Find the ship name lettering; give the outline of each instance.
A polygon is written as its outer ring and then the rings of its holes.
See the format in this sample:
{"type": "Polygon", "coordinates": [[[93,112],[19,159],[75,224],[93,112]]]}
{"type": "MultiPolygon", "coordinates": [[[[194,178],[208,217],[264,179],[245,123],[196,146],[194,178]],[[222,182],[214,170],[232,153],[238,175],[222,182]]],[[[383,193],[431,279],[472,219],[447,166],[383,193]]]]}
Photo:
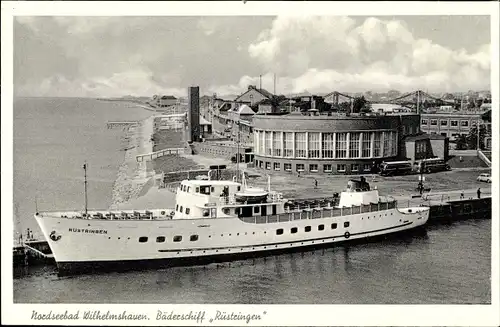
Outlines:
{"type": "Polygon", "coordinates": [[[73,228],[69,228],[69,232],[79,233],[96,234],[106,234],[108,233],[107,230],[99,229],[87,229],[73,228]]]}

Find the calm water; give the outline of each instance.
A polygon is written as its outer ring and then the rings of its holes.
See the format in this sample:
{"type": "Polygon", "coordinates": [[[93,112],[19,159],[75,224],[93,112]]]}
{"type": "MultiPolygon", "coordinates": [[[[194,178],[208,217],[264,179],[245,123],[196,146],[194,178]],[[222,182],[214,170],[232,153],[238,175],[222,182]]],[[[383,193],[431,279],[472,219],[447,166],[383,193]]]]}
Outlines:
{"type": "MultiPolygon", "coordinates": [[[[54,267],[34,267],[18,271],[21,277],[14,279],[14,302],[87,303],[328,303],[368,304],[403,303],[490,303],[491,220],[471,220],[443,226],[429,227],[425,233],[376,243],[348,246],[338,246],[331,249],[236,262],[229,264],[147,271],[58,278],[54,267]]],[[[123,158],[123,152],[118,151],[122,132],[118,130],[106,130],[105,120],[143,119],[149,113],[118,103],[110,103],[84,99],[18,99],[15,103],[14,118],[15,200],[18,205],[17,226],[36,228],[33,217],[34,197],[38,193],[38,204],[40,209],[61,208],[79,208],[83,206],[82,162],[86,158],[91,168],[90,175],[89,202],[96,207],[108,207],[111,197],[111,191],[117,169],[123,158]]]]}

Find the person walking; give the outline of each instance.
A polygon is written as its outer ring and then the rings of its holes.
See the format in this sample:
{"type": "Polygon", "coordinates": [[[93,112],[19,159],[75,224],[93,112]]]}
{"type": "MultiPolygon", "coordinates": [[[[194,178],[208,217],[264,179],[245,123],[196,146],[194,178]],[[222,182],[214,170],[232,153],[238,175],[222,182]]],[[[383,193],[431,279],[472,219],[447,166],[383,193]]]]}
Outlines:
{"type": "Polygon", "coordinates": [[[480,198],[481,192],[480,188],[478,188],[477,192],[477,196],[479,200],[480,198]]]}
{"type": "Polygon", "coordinates": [[[460,195],[460,199],[463,199],[464,197],[464,191],[462,190],[460,195]]]}
{"type": "Polygon", "coordinates": [[[318,183],[317,179],[314,179],[314,188],[317,189],[318,187],[318,183]]]}

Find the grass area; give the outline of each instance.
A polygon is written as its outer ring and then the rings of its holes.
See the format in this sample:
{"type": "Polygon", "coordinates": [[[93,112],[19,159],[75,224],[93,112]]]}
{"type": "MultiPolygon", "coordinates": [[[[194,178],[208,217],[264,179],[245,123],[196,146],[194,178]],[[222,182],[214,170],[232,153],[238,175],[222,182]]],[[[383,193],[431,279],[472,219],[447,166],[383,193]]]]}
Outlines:
{"type": "Polygon", "coordinates": [[[487,167],[486,163],[477,156],[460,156],[456,155],[458,156],[452,156],[447,162],[450,166],[452,168],[468,168],[483,167],[487,167]],[[462,160],[460,160],[460,157],[462,157],[462,160]]]}
{"type": "Polygon", "coordinates": [[[171,172],[184,171],[194,169],[199,169],[204,168],[196,163],[190,159],[175,155],[167,155],[153,160],[153,168],[157,174],[162,172],[166,173],[171,172]]]}
{"type": "Polygon", "coordinates": [[[177,148],[184,147],[185,143],[184,144],[183,130],[175,130],[161,130],[153,134],[153,138],[154,144],[153,151],[159,151],[168,148],[177,148]]]}

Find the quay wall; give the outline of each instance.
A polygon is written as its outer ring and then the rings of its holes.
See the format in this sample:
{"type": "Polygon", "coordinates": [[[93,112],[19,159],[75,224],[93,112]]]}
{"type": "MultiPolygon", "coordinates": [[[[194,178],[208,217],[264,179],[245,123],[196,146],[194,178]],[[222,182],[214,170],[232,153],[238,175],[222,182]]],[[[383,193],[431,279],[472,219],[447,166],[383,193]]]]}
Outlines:
{"type": "MultiPolygon", "coordinates": [[[[199,143],[193,143],[194,150],[198,153],[201,154],[224,159],[229,160],[238,153],[238,146],[235,144],[226,143],[204,142],[199,143]]],[[[244,156],[245,153],[245,147],[241,144],[239,148],[239,153],[244,156]]]]}

